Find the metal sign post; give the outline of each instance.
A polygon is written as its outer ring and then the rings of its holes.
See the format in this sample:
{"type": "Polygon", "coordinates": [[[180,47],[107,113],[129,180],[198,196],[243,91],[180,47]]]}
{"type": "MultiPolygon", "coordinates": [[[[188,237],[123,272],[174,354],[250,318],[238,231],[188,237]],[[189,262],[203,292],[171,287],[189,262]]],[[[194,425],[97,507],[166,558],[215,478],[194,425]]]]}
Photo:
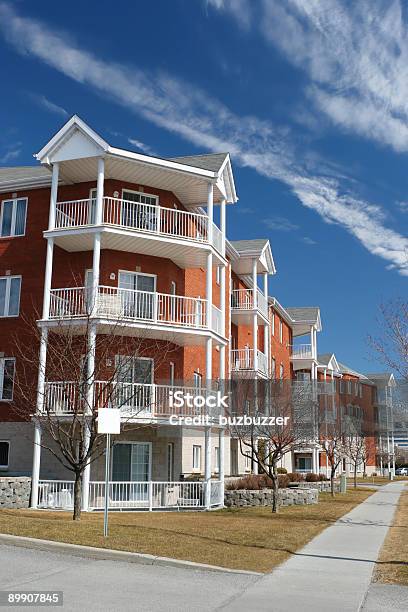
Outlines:
{"type": "Polygon", "coordinates": [[[102,408],[98,410],[98,417],[97,421],[98,427],[98,434],[106,434],[105,474],[105,486],[104,509],[104,537],[108,537],[108,521],[109,499],[110,464],[111,438],[111,434],[120,434],[120,410],[111,408],[102,408]]]}
{"type": "Polygon", "coordinates": [[[110,469],[110,458],[111,438],[111,434],[106,434],[106,444],[105,467],[105,488],[104,511],[104,537],[108,537],[108,518],[109,496],[109,491],[110,469]]]}

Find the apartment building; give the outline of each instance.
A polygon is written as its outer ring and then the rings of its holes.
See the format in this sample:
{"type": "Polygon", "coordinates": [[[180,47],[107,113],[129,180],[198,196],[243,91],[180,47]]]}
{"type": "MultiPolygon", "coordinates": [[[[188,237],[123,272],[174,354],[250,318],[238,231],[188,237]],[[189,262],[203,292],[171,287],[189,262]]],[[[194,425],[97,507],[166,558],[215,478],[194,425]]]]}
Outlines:
{"type": "MultiPolygon", "coordinates": [[[[238,376],[299,381],[353,378],[354,374],[342,370],[332,357],[326,361],[317,352],[317,334],[321,331],[320,308],[297,307],[285,308],[274,298],[268,297],[268,278],[276,272],[269,240],[227,240],[227,211],[238,202],[230,156],[225,153],[163,159],[113,147],[75,115],[37,153],[38,166],[0,169],[1,212],[0,223],[0,302],[3,310],[0,319],[0,474],[32,474],[33,484],[32,506],[55,507],[72,505],[72,475],[45,446],[53,447],[39,419],[31,420],[30,415],[52,414],[64,425],[69,425],[79,384],[59,377],[49,351],[58,334],[86,337],[86,357],[81,364],[87,384],[87,395],[96,407],[105,407],[103,387],[125,356],[124,345],[138,353],[114,383],[121,400],[122,432],[114,440],[111,469],[113,507],[177,508],[181,506],[208,508],[223,504],[224,477],[252,472],[256,468],[240,453],[238,443],[220,427],[169,425],[169,416],[174,412],[170,399],[175,388],[197,396],[222,388],[222,381],[238,376]],[[15,383],[22,365],[16,353],[15,337],[24,343],[24,324],[31,318],[38,327],[38,364],[33,376],[37,391],[35,400],[16,411],[15,383]],[[101,343],[109,337],[110,354],[101,351],[101,343]]],[[[83,479],[83,509],[100,508],[103,500],[104,455],[87,466],[83,479]]],[[[285,458],[285,468],[317,472],[325,467],[317,442],[285,458]]],[[[183,405],[183,416],[196,416],[196,408],[183,405]]]]}

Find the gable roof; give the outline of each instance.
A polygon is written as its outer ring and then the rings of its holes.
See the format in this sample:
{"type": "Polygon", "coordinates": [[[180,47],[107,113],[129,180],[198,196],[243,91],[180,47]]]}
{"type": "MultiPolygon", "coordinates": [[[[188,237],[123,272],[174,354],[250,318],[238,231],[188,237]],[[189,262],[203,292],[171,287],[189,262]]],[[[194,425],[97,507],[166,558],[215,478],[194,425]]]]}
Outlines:
{"type": "Polygon", "coordinates": [[[250,240],[245,240],[231,241],[231,245],[240,253],[247,253],[257,251],[261,252],[264,248],[270,241],[267,239],[248,239],[250,240]]]}
{"type": "Polygon", "coordinates": [[[319,307],[286,307],[286,310],[295,322],[317,322],[319,318],[319,314],[320,310],[319,307]]]}
{"type": "Polygon", "coordinates": [[[334,354],[332,353],[326,353],[324,354],[318,354],[317,359],[319,363],[320,364],[324,366],[328,366],[334,354]]]}
{"type": "Polygon", "coordinates": [[[229,154],[227,153],[217,153],[213,154],[203,154],[188,156],[184,156],[167,158],[168,160],[180,163],[186,165],[201,168],[205,170],[209,170],[214,172],[218,172],[221,168],[229,154]]]}
{"type": "Polygon", "coordinates": [[[343,374],[347,374],[355,376],[359,378],[364,382],[368,384],[373,384],[373,383],[367,376],[352,369],[348,366],[340,362],[338,362],[338,363],[340,370],[343,374]]]}

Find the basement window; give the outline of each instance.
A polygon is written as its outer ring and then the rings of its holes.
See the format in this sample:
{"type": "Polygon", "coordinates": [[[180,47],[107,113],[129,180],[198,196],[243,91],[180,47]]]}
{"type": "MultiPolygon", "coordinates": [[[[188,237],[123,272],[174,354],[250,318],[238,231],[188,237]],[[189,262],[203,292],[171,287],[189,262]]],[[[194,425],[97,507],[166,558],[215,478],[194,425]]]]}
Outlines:
{"type": "Polygon", "coordinates": [[[10,443],[7,441],[0,441],[0,469],[7,469],[9,465],[9,455],[10,443]]]}

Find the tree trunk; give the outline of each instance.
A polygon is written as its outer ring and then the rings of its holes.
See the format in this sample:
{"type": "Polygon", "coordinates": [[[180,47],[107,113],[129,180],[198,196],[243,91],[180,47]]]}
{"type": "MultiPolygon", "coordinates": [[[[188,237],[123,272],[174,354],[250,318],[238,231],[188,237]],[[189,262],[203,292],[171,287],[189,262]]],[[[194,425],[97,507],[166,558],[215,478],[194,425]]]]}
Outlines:
{"type": "Polygon", "coordinates": [[[356,490],[357,486],[357,463],[355,463],[354,466],[354,487],[356,490]]]}
{"type": "Polygon", "coordinates": [[[81,515],[82,495],[82,472],[75,473],[74,492],[74,507],[73,520],[80,520],[81,515]]]}
{"type": "Polygon", "coordinates": [[[335,497],[334,485],[335,469],[332,465],[331,470],[330,478],[331,488],[331,496],[334,497],[335,497]]]}
{"type": "Polygon", "coordinates": [[[273,484],[272,508],[272,513],[278,513],[279,505],[279,484],[278,475],[276,470],[276,466],[274,466],[273,469],[271,476],[273,484]]]}

